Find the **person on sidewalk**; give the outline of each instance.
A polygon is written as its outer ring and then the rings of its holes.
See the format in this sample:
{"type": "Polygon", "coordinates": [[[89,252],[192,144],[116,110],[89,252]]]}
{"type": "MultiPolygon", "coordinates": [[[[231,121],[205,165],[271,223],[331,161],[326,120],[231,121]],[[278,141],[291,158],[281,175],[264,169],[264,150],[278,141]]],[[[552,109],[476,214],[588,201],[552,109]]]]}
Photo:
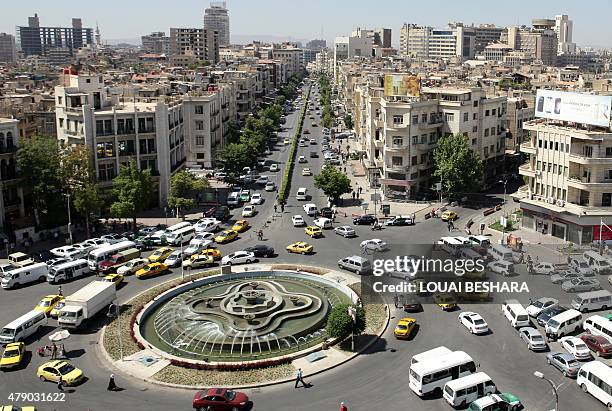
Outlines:
{"type": "Polygon", "coordinates": [[[341,402],[339,411],[348,411],[348,407],[346,406],[344,402],[341,402]]]}
{"type": "Polygon", "coordinates": [[[277,204],[274,204],[273,209],[274,207],[274,213],[278,212],[277,211],[277,204]]]}
{"type": "Polygon", "coordinates": [[[63,292],[62,287],[60,284],[58,287],[58,294],[59,296],[63,296],[63,292]]]}
{"type": "Polygon", "coordinates": [[[306,389],[307,385],[303,379],[303,373],[300,367],[297,371],[296,373],[295,388],[298,388],[298,384],[301,383],[306,389]]]}
{"type": "Polygon", "coordinates": [[[108,391],[116,391],[117,387],[114,378],[114,374],[111,374],[109,380],[107,388],[108,391]]]}
{"type": "Polygon", "coordinates": [[[55,343],[53,343],[51,353],[51,359],[53,360],[57,358],[57,347],[55,343]]]}

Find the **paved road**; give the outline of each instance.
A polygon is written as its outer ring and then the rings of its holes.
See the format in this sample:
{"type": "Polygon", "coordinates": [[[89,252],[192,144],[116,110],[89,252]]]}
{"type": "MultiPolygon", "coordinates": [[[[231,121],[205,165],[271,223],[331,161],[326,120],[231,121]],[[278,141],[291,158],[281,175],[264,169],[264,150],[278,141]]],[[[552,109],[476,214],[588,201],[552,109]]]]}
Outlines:
{"type": "MultiPolygon", "coordinates": [[[[426,305],[423,312],[415,315],[420,325],[418,332],[411,341],[396,341],[392,335],[392,327],[368,353],[345,365],[321,375],[305,379],[313,384],[312,388],[295,390],[292,384],[247,391],[255,402],[255,410],[286,410],[321,411],[338,409],[339,401],[346,401],[351,410],[405,410],[410,403],[410,410],[447,410],[449,406],[441,399],[421,400],[408,389],[408,373],[410,356],[440,345],[456,350],[464,350],[474,358],[482,371],[489,373],[501,391],[509,391],[519,395],[529,410],[548,410],[553,407],[552,396],[546,383],[532,376],[534,370],[540,370],[561,385],[560,394],[562,410],[594,410],[603,408],[597,401],[582,393],[573,380],[563,378],[557,371],[547,367],[544,355],[529,352],[501,314],[498,304],[461,305],[460,309],[480,312],[491,326],[493,333],[485,336],[472,336],[456,323],[458,312],[446,313],[432,305],[426,305]]],[[[311,177],[302,177],[298,163],[292,184],[292,193],[283,216],[272,221],[274,193],[265,193],[266,204],[258,207],[259,214],[251,220],[255,230],[270,220],[270,226],[265,229],[266,243],[275,247],[279,255],[274,261],[295,262],[334,267],[339,258],[361,252],[357,244],[364,239],[376,237],[391,243],[429,244],[446,233],[446,225],[438,220],[420,221],[413,227],[391,227],[379,232],[372,232],[369,227],[355,226],[358,238],[344,239],[327,230],[323,239],[309,240],[301,228],[292,228],[290,218],[294,214],[304,214],[300,203],[293,198],[297,187],[307,187],[320,208],[327,200],[314,188],[311,177]],[[315,246],[316,254],[309,256],[287,254],[284,247],[297,239],[311,241],[315,246]]],[[[93,330],[74,335],[66,344],[75,364],[85,370],[88,381],[67,394],[67,402],[54,404],[38,403],[39,409],[48,410],[164,410],[191,409],[192,391],[172,390],[126,380],[121,375],[117,376],[118,384],[126,389],[121,392],[107,393],[105,389],[110,369],[100,361],[97,351],[98,334],[93,330]]],[[[0,324],[6,323],[28,310],[44,295],[54,293],[57,287],[46,284],[39,284],[17,290],[1,291],[0,324]]],[[[27,359],[27,369],[0,374],[0,397],[5,404],[11,392],[56,392],[54,384],[38,382],[34,371],[42,361],[37,357],[27,359]]],[[[120,301],[125,301],[143,290],[181,274],[176,270],[171,274],[141,281],[130,278],[128,284],[119,291],[120,301]]],[[[570,297],[557,286],[551,287],[548,278],[528,278],[534,298],[545,295],[561,298],[561,302],[568,302],[570,297]]],[[[258,242],[252,228],[236,242],[221,247],[224,254],[258,242]]],[[[308,166],[316,173],[323,159],[309,159],[308,153],[316,145],[299,149],[298,155],[308,156],[308,166]]],[[[63,285],[64,293],[69,294],[92,280],[87,278],[63,285]]],[[[282,139],[280,149],[273,152],[270,158],[282,164],[286,162],[287,150],[282,148],[282,139]]],[[[305,127],[319,140],[320,128],[313,128],[308,118],[305,127]]],[[[478,213],[471,210],[459,210],[462,220],[478,213]]],[[[294,128],[297,113],[288,116],[287,127],[294,128]]],[[[28,341],[28,348],[32,351],[44,341],[28,341]]],[[[404,314],[394,310],[391,326],[404,314]]],[[[350,218],[340,216],[337,224],[350,223],[350,218]]],[[[527,279],[527,274],[521,273],[520,279],[527,279]]]]}

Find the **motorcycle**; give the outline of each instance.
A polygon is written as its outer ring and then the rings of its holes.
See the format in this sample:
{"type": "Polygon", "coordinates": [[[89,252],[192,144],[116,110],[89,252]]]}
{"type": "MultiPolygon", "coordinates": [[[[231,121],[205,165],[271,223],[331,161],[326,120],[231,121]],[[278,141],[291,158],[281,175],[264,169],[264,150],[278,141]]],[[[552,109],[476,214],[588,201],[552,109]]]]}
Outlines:
{"type": "Polygon", "coordinates": [[[371,228],[373,231],[377,231],[382,230],[383,226],[381,223],[374,223],[371,228]]]}

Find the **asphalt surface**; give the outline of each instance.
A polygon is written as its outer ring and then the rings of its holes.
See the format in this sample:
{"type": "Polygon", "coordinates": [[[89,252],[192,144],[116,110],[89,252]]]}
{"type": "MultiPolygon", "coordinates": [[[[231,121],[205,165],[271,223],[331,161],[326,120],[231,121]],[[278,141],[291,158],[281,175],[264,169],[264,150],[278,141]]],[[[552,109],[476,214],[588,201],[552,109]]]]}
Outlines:
{"type": "MultiPolygon", "coordinates": [[[[305,376],[312,388],[293,389],[293,383],[246,391],[255,404],[254,410],[290,410],[311,411],[338,410],[340,401],[345,401],[351,410],[447,410],[448,406],[442,398],[421,400],[408,387],[408,374],[411,355],[442,345],[469,353],[483,371],[490,375],[500,391],[513,393],[519,396],[528,410],[547,411],[554,407],[553,396],[547,383],[533,376],[533,371],[540,370],[559,385],[560,410],[596,410],[605,408],[588,394],[583,394],[573,379],[564,378],[557,370],[546,365],[545,353],[531,353],[502,315],[499,304],[462,304],[457,312],[444,312],[432,304],[425,304],[423,312],[409,315],[418,319],[419,329],[411,340],[399,341],[393,337],[393,327],[396,321],[406,314],[393,308],[390,327],[380,340],[363,355],[342,366],[313,377],[305,376]],[[492,333],[482,336],[471,335],[457,321],[458,313],[466,310],[479,312],[492,328],[492,333]]],[[[359,243],[365,239],[380,238],[390,243],[430,244],[447,233],[447,226],[437,219],[422,221],[411,227],[388,227],[381,231],[372,231],[368,226],[355,226],[358,238],[345,239],[326,229],[324,238],[310,240],[301,229],[292,227],[291,215],[302,214],[309,224],[312,220],[302,210],[303,203],[294,199],[297,187],[306,187],[319,208],[326,205],[326,198],[313,186],[313,176],[301,176],[301,168],[307,166],[316,174],[323,163],[319,145],[298,148],[298,154],[308,158],[308,164],[296,164],[290,196],[284,214],[272,212],[276,193],[263,192],[265,203],[257,207],[258,214],[250,219],[252,228],[241,235],[237,241],[220,247],[224,254],[258,243],[256,230],[264,226],[264,243],[274,247],[278,256],[269,260],[276,262],[295,262],[336,268],[338,259],[349,255],[360,254],[359,243]],[[284,248],[294,241],[307,241],[315,246],[315,254],[307,256],[288,254],[284,248]],[[309,159],[309,151],[319,150],[319,158],[309,159]]],[[[85,371],[88,381],[66,391],[66,401],[53,403],[35,402],[39,410],[190,410],[193,391],[169,389],[131,380],[116,372],[116,383],[125,390],[118,392],[106,392],[106,385],[112,369],[102,362],[98,351],[99,327],[107,318],[100,318],[97,326],[73,335],[66,343],[66,349],[74,364],[85,371]]],[[[47,343],[47,336],[54,330],[50,326],[45,333],[27,341],[29,354],[22,369],[0,374],[0,404],[16,403],[23,405],[33,402],[9,400],[10,393],[29,393],[58,392],[54,384],[41,382],[36,377],[36,368],[44,361],[34,354],[37,347],[47,343]]],[[[4,325],[29,310],[45,295],[57,293],[57,287],[44,283],[18,289],[0,291],[1,298],[0,323],[4,325]]],[[[517,280],[528,281],[533,300],[543,295],[559,298],[562,303],[569,303],[571,297],[544,277],[528,277],[520,265],[517,280]]],[[[145,289],[181,275],[176,268],[172,273],[160,277],[143,280],[128,277],[127,284],[118,291],[119,301],[124,302],[145,289]]],[[[268,159],[281,165],[281,172],[259,171],[279,182],[289,153],[281,135],[279,142],[268,159]]],[[[91,281],[91,277],[63,284],[64,295],[68,295],[91,281]]],[[[321,128],[312,126],[313,121],[320,123],[317,115],[315,120],[306,119],[304,128],[311,130],[310,136],[320,141],[321,128]]],[[[298,110],[287,117],[287,134],[291,137],[299,115],[298,110]]],[[[457,209],[462,220],[477,215],[480,211],[457,209]]],[[[341,212],[335,225],[352,224],[341,212]]],[[[239,208],[234,211],[232,220],[239,219],[239,208]]],[[[559,349],[558,345],[552,344],[553,349],[559,349]]]]}

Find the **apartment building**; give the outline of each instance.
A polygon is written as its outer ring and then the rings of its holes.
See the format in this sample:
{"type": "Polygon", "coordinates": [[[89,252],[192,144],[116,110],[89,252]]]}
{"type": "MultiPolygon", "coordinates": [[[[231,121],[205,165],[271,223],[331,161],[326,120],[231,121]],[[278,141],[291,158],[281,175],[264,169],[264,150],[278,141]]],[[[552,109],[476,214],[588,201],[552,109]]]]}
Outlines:
{"type": "Polygon", "coordinates": [[[533,27],[529,28],[525,27],[510,27],[506,35],[502,35],[502,41],[508,44],[514,50],[520,51],[526,54],[533,59],[541,61],[545,65],[555,65],[557,54],[557,43],[558,45],[557,35],[554,30],[555,20],[543,19],[534,19],[532,23],[533,27]]]}
{"type": "Polygon", "coordinates": [[[289,78],[299,73],[304,67],[303,55],[303,51],[301,48],[297,48],[290,45],[281,45],[281,48],[273,48],[272,53],[272,59],[281,61],[282,63],[286,64],[287,68],[287,74],[288,78],[289,78]]]}
{"type": "Polygon", "coordinates": [[[193,62],[200,61],[207,61],[215,65],[219,60],[219,44],[218,33],[207,29],[195,28],[170,28],[170,51],[172,64],[179,66],[186,66],[193,62]]]}
{"type": "Polygon", "coordinates": [[[142,44],[141,50],[148,53],[163,54],[167,56],[171,54],[170,37],[166,36],[164,32],[154,32],[148,35],[141,36],[141,40],[142,44]]]}
{"type": "Polygon", "coordinates": [[[246,120],[246,118],[256,107],[255,95],[256,85],[256,75],[247,71],[230,70],[232,71],[215,71],[211,73],[219,79],[219,84],[234,83],[236,114],[236,119],[241,122],[246,120]]]}
{"type": "Polygon", "coordinates": [[[18,178],[18,170],[16,156],[16,152],[19,144],[18,131],[18,120],[6,118],[0,118],[0,222],[0,226],[5,232],[14,230],[19,219],[25,217],[25,206],[24,189],[23,185],[18,178]]]}
{"type": "Polygon", "coordinates": [[[13,35],[5,33],[0,33],[0,63],[12,63],[16,62],[17,58],[15,39],[13,35]]]}
{"type": "Polygon", "coordinates": [[[35,55],[46,56],[49,51],[56,48],[67,49],[71,55],[78,49],[88,45],[94,45],[93,28],[83,28],[81,18],[72,18],[72,27],[54,27],[40,26],[40,21],[38,15],[36,14],[28,19],[28,26],[17,26],[16,30],[18,46],[25,56],[35,55]]]}
{"type": "Polygon", "coordinates": [[[226,46],[230,45],[230,26],[228,10],[226,6],[226,2],[211,2],[210,7],[205,9],[205,13],[203,19],[203,28],[212,31],[216,31],[219,36],[219,46],[226,46]]]}

